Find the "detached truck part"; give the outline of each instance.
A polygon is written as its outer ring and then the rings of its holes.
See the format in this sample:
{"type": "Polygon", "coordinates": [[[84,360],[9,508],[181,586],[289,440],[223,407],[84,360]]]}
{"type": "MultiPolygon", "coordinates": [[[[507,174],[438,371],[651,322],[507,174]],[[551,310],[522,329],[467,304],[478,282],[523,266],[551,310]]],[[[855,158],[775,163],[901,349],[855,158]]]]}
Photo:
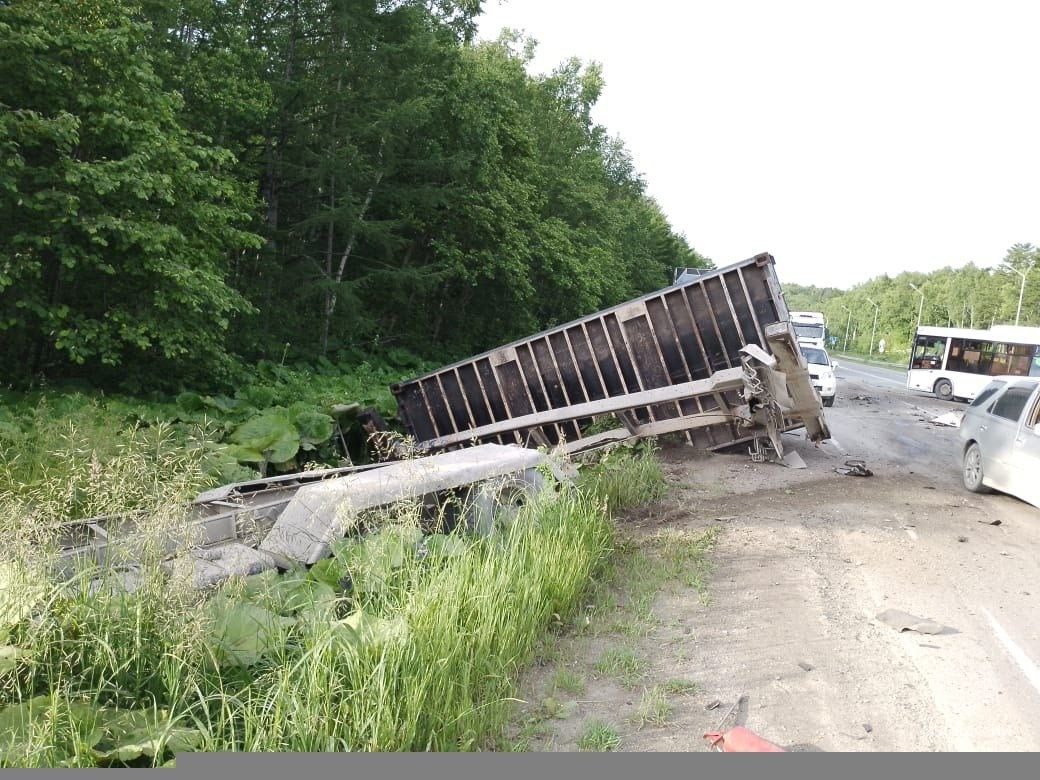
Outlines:
{"type": "Polygon", "coordinates": [[[778,431],[804,426],[813,442],[829,437],[819,397],[811,385],[806,363],[800,353],[771,255],[763,253],[746,261],[712,271],[677,276],[677,283],[664,289],[392,386],[401,422],[425,451],[489,442],[557,446],[570,453],[602,441],[682,430],[696,447],[714,449],[757,438],[765,427],[776,443],[778,431]],[[586,432],[593,418],[613,413],[624,426],[605,435],[586,432]],[[763,403],[756,390],[765,392],[779,414],[772,424],[753,414],[763,403]],[[754,372],[770,372],[768,381],[754,372]]]}

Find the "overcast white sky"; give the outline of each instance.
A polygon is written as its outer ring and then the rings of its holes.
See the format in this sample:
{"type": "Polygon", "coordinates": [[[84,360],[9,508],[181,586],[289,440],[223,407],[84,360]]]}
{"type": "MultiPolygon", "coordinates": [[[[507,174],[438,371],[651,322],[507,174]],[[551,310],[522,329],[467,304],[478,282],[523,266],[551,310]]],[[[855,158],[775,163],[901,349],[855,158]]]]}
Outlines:
{"type": "Polygon", "coordinates": [[[502,27],[520,28],[539,42],[534,72],[548,71],[570,55],[603,64],[606,87],[594,119],[625,140],[654,195],[674,224],[698,250],[722,266],[767,250],[775,256],[781,281],[845,287],[879,274],[965,264],[996,265],[1014,242],[1040,243],[1040,60],[1040,2],[933,0],[829,0],[648,0],[626,3],[597,0],[487,0],[479,37],[494,38],[502,27]]]}

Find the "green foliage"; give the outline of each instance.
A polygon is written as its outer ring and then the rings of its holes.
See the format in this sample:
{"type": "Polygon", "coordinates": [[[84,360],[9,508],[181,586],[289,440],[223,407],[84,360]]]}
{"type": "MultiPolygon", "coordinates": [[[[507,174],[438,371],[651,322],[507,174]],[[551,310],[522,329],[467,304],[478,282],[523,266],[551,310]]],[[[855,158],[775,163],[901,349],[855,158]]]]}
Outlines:
{"type": "Polygon", "coordinates": [[[616,447],[599,456],[595,462],[584,467],[581,473],[581,484],[593,493],[604,497],[608,511],[613,512],[653,502],[662,496],[665,489],[664,476],[652,444],[645,442],[639,442],[634,445],[624,445],[616,447]]]}
{"type": "Polygon", "coordinates": [[[1017,244],[1010,248],[1001,264],[995,268],[983,268],[972,263],[957,269],[948,267],[929,273],[905,272],[893,277],[881,276],[845,291],[786,285],[785,294],[790,310],[822,310],[827,318],[829,335],[836,340],[835,348],[846,349],[852,352],[877,354],[878,341],[886,340],[886,354],[900,362],[907,360],[919,310],[921,325],[986,329],[996,324],[1013,324],[1018,316],[1020,325],[1040,325],[1040,250],[1028,244],[1017,244]],[[1022,296],[1021,314],[1017,311],[1020,292],[1022,296]],[[1026,274],[1025,287],[1022,278],[1016,271],[1026,274]],[[923,298],[911,285],[923,292],[923,298]]]}
{"type": "MultiPolygon", "coordinates": [[[[18,386],[74,378],[106,390],[179,392],[188,386],[200,395],[181,398],[183,412],[233,415],[236,400],[259,411],[294,402],[241,392],[254,364],[271,379],[290,361],[324,371],[377,354],[400,373],[418,373],[422,357],[441,363],[666,285],[674,266],[708,264],[671,227],[645,186],[624,144],[590,119],[605,83],[598,67],[569,59],[547,77],[527,74],[534,43],[513,36],[475,45],[470,38],[480,3],[463,0],[358,3],[342,0],[139,1],[137,7],[108,0],[27,0],[0,6],[0,351],[6,381],[18,386]]],[[[300,436],[302,450],[323,440],[314,432],[300,436]]]]}
{"type": "Polygon", "coordinates": [[[9,364],[28,357],[24,370],[54,374],[84,365],[95,378],[111,381],[117,367],[173,369],[186,376],[220,368],[226,357],[224,341],[231,315],[252,309],[246,300],[226,283],[229,253],[258,248],[261,239],[243,229],[254,206],[247,189],[226,172],[234,161],[225,150],[186,130],[178,121],[181,97],[162,88],[145,45],[145,28],[134,19],[134,9],[113,0],[95,0],[74,4],[52,0],[29,0],[0,7],[0,142],[4,163],[0,171],[0,356],[9,364]]]}
{"type": "MultiPolygon", "coordinates": [[[[597,501],[574,491],[548,492],[528,507],[507,534],[494,541],[480,537],[437,535],[425,538],[410,527],[409,514],[387,516],[384,530],[346,540],[323,566],[282,575],[272,572],[229,583],[205,601],[155,569],[133,593],[76,582],[72,588],[37,584],[30,610],[11,615],[3,641],[18,651],[0,673],[0,764],[7,766],[161,765],[173,752],[192,750],[474,750],[491,745],[507,725],[517,677],[544,631],[573,612],[589,582],[609,555],[613,527],[597,501]],[[387,577],[385,588],[365,592],[364,578],[387,577]]],[[[8,581],[46,583],[47,560],[24,557],[8,581]]]]}
{"type": "Polygon", "coordinates": [[[603,752],[616,750],[621,744],[621,738],[616,729],[601,720],[593,720],[587,724],[578,739],[577,744],[579,751],[594,751],[603,752]]]}

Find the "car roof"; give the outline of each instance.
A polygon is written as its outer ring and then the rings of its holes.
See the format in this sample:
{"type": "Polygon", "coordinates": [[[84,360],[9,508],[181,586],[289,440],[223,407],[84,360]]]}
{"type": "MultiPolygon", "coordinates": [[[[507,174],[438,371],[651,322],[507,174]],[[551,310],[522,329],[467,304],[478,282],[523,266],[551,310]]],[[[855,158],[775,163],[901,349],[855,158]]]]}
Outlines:
{"type": "Polygon", "coordinates": [[[995,383],[1005,384],[1008,383],[1022,383],[1035,385],[1040,383],[1040,377],[1007,375],[992,376],[990,384],[995,383]]]}

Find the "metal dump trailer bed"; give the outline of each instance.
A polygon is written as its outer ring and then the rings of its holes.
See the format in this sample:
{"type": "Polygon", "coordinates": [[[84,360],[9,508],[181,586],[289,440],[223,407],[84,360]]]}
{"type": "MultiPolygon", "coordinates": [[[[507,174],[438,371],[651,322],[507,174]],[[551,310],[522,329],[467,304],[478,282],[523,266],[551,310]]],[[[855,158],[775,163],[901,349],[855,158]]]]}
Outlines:
{"type": "Polygon", "coordinates": [[[391,386],[401,422],[423,449],[442,449],[477,442],[517,443],[524,446],[559,445],[572,452],[581,449],[591,420],[601,414],[615,414],[625,427],[614,438],[684,430],[693,445],[711,450],[756,437],[740,407],[746,403],[739,375],[750,345],[776,357],[776,367],[784,373],[790,398],[779,429],[806,426],[813,441],[828,437],[821,409],[789,323],[788,311],[770,254],[762,254],[745,261],[712,271],[664,289],[453,364],[426,375],[391,386]]]}

